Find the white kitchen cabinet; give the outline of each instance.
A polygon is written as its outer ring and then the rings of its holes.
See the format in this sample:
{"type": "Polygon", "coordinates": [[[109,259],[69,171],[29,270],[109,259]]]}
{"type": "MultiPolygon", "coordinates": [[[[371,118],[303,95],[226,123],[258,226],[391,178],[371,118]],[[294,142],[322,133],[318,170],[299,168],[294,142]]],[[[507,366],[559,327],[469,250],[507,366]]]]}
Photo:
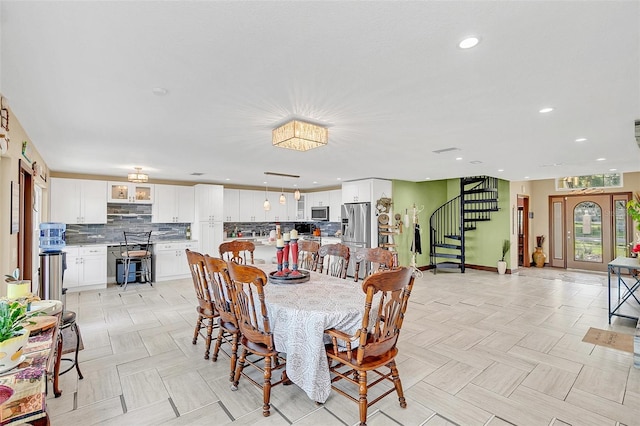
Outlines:
{"type": "Polygon", "coordinates": [[[67,268],[64,273],[63,287],[68,289],[68,291],[78,291],[87,286],[100,286],[106,289],[107,279],[107,246],[98,245],[100,246],[69,246],[65,247],[67,268]]]}
{"type": "Polygon", "coordinates": [[[112,182],[108,182],[107,193],[108,202],[113,203],[125,203],[129,204],[133,203],[140,204],[153,204],[153,199],[154,185],[145,183],[119,182],[110,181],[112,182]]]}
{"type": "Polygon", "coordinates": [[[106,185],[106,181],[59,178],[51,178],[51,214],[50,219],[54,222],[61,222],[67,224],[103,224],[107,222],[107,202],[106,185]]]}
{"type": "Polygon", "coordinates": [[[156,184],[154,187],[154,201],[152,209],[152,222],[157,223],[190,223],[194,221],[194,213],[195,209],[194,202],[194,187],[190,186],[166,185],[160,185],[156,184]]]}
{"type": "Polygon", "coordinates": [[[224,220],[224,207],[224,188],[220,185],[205,185],[199,184],[194,186],[195,196],[195,210],[194,223],[207,221],[212,222],[220,222],[224,220]]]}
{"type": "Polygon", "coordinates": [[[199,250],[198,241],[190,241],[188,242],[162,242],[154,244],[154,249],[155,265],[154,272],[155,276],[154,281],[163,281],[173,279],[178,279],[190,277],[189,267],[187,262],[185,249],[195,250],[199,250]]]}
{"type": "MultiPolygon", "coordinates": [[[[306,193],[306,197],[305,220],[313,220],[312,218],[311,211],[312,207],[317,207],[330,206],[330,191],[320,191],[316,192],[306,193]]],[[[330,209],[330,216],[331,214],[331,207],[330,209]]]]}
{"type": "Polygon", "coordinates": [[[207,254],[213,257],[219,257],[219,245],[224,241],[223,232],[223,222],[200,222],[196,224],[195,230],[196,232],[195,236],[199,243],[199,251],[203,254],[207,254]]]}
{"type": "Polygon", "coordinates": [[[368,180],[363,180],[347,182],[343,182],[342,187],[342,202],[345,203],[372,202],[371,194],[372,188],[372,184],[371,179],[366,179],[368,180]]]}
{"type": "Polygon", "coordinates": [[[240,190],[234,189],[224,188],[223,192],[224,204],[223,210],[224,222],[239,222],[239,198],[240,190]]]}
{"type": "Polygon", "coordinates": [[[329,208],[330,220],[332,222],[341,222],[342,193],[342,190],[330,190],[329,193],[329,204],[330,210],[329,208]]]}
{"type": "MultiPolygon", "coordinates": [[[[239,193],[239,222],[262,222],[266,220],[264,205],[265,198],[266,196],[265,191],[253,190],[241,190],[239,193]]],[[[272,205],[274,201],[277,202],[277,198],[276,200],[269,200],[272,205]]]]}
{"type": "MultiPolygon", "coordinates": [[[[284,193],[280,191],[276,192],[270,191],[272,192],[268,192],[268,198],[271,205],[271,210],[265,212],[265,221],[286,221],[293,220],[293,216],[290,212],[295,201],[292,193],[285,193],[286,204],[279,204],[280,195],[284,193]]],[[[262,200],[262,208],[263,206],[264,200],[262,200]]]]}

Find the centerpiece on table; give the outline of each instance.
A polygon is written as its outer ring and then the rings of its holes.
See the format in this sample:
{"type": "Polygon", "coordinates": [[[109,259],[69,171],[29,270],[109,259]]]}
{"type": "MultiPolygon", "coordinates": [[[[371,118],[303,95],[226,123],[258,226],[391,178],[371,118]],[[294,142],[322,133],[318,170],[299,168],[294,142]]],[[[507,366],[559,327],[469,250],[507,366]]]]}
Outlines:
{"type": "Polygon", "coordinates": [[[298,233],[295,229],[289,232],[285,232],[282,236],[278,235],[276,240],[277,258],[277,271],[269,273],[269,280],[276,283],[299,283],[309,281],[310,275],[308,271],[298,269],[298,233]],[[291,259],[291,263],[289,263],[289,254],[291,259]]]}
{"type": "Polygon", "coordinates": [[[27,311],[27,306],[17,301],[4,300],[0,300],[0,373],[14,368],[24,360],[23,350],[27,343],[30,333],[29,329],[24,327],[30,324],[36,324],[29,319],[41,313],[27,311]]]}

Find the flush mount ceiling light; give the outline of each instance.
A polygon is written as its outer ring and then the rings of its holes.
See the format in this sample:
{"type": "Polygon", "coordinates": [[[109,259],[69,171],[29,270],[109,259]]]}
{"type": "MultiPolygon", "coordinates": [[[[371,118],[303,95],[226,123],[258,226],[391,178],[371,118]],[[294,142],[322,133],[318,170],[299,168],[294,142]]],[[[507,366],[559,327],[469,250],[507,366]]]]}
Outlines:
{"type": "Polygon", "coordinates": [[[136,172],[128,174],[128,181],[136,183],[143,183],[148,181],[148,175],[146,174],[141,172],[141,168],[139,167],[135,167],[133,168],[137,171],[136,172]]]}
{"type": "Polygon", "coordinates": [[[480,41],[478,37],[474,36],[470,36],[462,40],[459,44],[459,48],[463,49],[467,49],[475,47],[479,42],[480,41]]]}
{"type": "Polygon", "coordinates": [[[305,151],[323,146],[328,143],[328,129],[324,127],[314,124],[298,120],[292,120],[272,130],[272,143],[274,146],[301,151],[305,151]]]}

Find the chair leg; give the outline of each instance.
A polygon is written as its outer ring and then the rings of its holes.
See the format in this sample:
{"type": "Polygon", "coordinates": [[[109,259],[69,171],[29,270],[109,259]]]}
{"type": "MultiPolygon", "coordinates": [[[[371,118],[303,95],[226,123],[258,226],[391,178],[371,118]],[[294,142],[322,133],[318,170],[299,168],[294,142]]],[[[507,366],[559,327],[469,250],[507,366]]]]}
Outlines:
{"type": "Polygon", "coordinates": [[[80,339],[79,328],[77,323],[74,323],[73,325],[76,336],[76,340],[75,359],[75,367],[77,371],[79,379],[83,379],[83,376],[81,372],[79,367],[78,356],[80,343],[80,339]]]}
{"type": "Polygon", "coordinates": [[[211,357],[213,362],[216,362],[218,357],[219,350],[222,343],[223,337],[225,331],[222,326],[219,325],[219,330],[214,348],[212,357],[211,357]]]}
{"type": "Polygon", "coordinates": [[[235,371],[237,363],[237,357],[238,343],[239,333],[234,333],[232,336],[231,349],[230,372],[230,381],[233,381],[235,371]]]}
{"type": "Polygon", "coordinates": [[[266,356],[264,359],[264,372],[263,395],[263,416],[266,417],[270,416],[270,403],[271,381],[271,371],[272,357],[266,356]]]}
{"type": "Polygon", "coordinates": [[[196,326],[194,332],[193,341],[192,339],[192,344],[196,344],[200,329],[202,328],[202,323],[203,319],[202,315],[198,315],[198,318],[196,326]]]}
{"type": "Polygon", "coordinates": [[[359,406],[360,422],[360,426],[366,426],[367,410],[368,406],[367,397],[367,375],[366,371],[360,371],[359,374],[359,406]]]}
{"type": "Polygon", "coordinates": [[[212,337],[214,319],[212,318],[208,318],[207,325],[207,331],[205,343],[205,354],[204,359],[209,359],[210,349],[212,337]]]}
{"type": "Polygon", "coordinates": [[[235,370],[235,374],[233,382],[231,386],[231,391],[236,391],[238,387],[239,381],[242,371],[244,367],[247,354],[247,349],[243,347],[242,351],[235,370]]]}
{"type": "Polygon", "coordinates": [[[123,267],[124,280],[123,287],[123,291],[127,291],[126,290],[128,283],[129,272],[130,264],[131,260],[127,258],[124,258],[123,267]]]}
{"type": "Polygon", "coordinates": [[[406,408],[407,404],[405,399],[401,382],[395,361],[391,361],[388,366],[391,370],[391,373],[396,392],[398,393],[399,403],[402,408],[406,408]]]}

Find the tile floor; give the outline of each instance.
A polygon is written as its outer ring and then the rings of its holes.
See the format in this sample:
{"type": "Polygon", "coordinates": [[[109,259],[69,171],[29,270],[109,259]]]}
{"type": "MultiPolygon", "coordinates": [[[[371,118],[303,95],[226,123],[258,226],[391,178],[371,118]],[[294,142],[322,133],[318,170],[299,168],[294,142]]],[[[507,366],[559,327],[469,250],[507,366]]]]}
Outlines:
{"type": "MultiPolygon", "coordinates": [[[[510,276],[467,269],[467,273],[426,273],[416,281],[399,344],[399,369],[409,407],[401,410],[393,393],[369,409],[368,425],[619,425],[640,424],[640,370],[633,368],[633,354],[581,342],[590,326],[633,334],[635,321],[618,318],[609,327],[607,317],[607,275],[560,270],[528,268],[510,276]]],[[[84,380],[78,380],[74,370],[61,377],[62,397],[47,399],[53,425],[287,425],[357,425],[358,406],[336,393],[319,407],[294,385],[272,389],[272,416],[261,417],[261,391],[244,381],[237,392],[229,391],[228,360],[223,354],[217,363],[203,359],[203,340],[194,346],[191,342],[196,316],[194,291],[190,279],[146,285],[133,285],[125,292],[114,286],[104,290],[69,294],[67,308],[77,312],[85,348],[80,355],[84,380]]]]}

